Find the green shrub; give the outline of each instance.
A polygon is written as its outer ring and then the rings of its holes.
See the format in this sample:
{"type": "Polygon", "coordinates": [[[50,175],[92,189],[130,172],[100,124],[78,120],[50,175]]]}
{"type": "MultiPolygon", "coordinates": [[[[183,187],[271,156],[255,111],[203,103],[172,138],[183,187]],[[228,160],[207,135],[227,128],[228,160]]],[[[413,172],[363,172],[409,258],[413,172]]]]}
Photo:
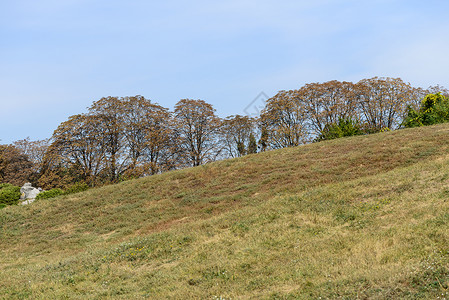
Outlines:
{"type": "Polygon", "coordinates": [[[43,199],[47,199],[56,197],[64,194],[64,192],[63,190],[58,188],[55,188],[50,190],[41,192],[36,196],[36,200],[43,199]]]}
{"type": "Polygon", "coordinates": [[[0,205],[13,205],[18,204],[20,197],[21,193],[20,192],[20,187],[9,185],[2,184],[2,186],[0,190],[0,205]]]}
{"type": "Polygon", "coordinates": [[[329,140],[338,138],[363,134],[363,133],[358,122],[349,118],[339,118],[338,123],[335,123],[326,125],[317,140],[319,141],[324,140],[329,140]]]}
{"type": "Polygon", "coordinates": [[[0,190],[4,188],[11,187],[13,187],[13,185],[8,183],[0,183],[0,190]]]}
{"type": "Polygon", "coordinates": [[[64,193],[64,194],[69,195],[67,194],[72,194],[81,192],[85,191],[89,189],[89,186],[84,182],[77,182],[69,187],[64,193]]]}
{"type": "Polygon", "coordinates": [[[441,123],[449,122],[449,99],[439,93],[434,94],[429,94],[424,98],[418,111],[413,108],[409,106],[407,115],[403,122],[403,126],[408,128],[415,127],[425,126],[430,125],[441,123]]]}

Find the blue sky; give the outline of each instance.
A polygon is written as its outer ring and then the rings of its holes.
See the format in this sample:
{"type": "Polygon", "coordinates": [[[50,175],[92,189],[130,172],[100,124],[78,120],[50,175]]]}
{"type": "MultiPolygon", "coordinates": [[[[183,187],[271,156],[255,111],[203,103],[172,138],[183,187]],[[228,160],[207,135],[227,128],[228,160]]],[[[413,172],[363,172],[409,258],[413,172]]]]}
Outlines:
{"type": "Polygon", "coordinates": [[[427,87],[438,84],[449,87],[449,1],[341,0],[290,1],[248,0],[213,1],[73,0],[0,0],[0,143],[7,143],[30,136],[32,140],[50,137],[54,129],[71,115],[84,112],[91,103],[105,96],[123,96],[142,95],[170,109],[182,98],[202,99],[212,104],[221,117],[233,114],[244,114],[244,109],[262,91],[272,97],[278,90],[299,88],[306,83],[339,80],[355,81],[376,76],[400,77],[415,86],[427,87]]]}

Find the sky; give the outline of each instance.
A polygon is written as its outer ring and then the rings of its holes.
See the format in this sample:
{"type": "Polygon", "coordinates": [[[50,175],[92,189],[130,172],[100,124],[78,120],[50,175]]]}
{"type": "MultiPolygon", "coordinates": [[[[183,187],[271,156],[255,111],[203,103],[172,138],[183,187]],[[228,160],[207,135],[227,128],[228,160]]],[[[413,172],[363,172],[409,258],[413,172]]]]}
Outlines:
{"type": "Polygon", "coordinates": [[[399,77],[415,86],[424,88],[438,84],[449,88],[449,0],[416,1],[412,0],[281,0],[163,1],[141,0],[0,0],[0,143],[5,144],[28,137],[34,140],[49,138],[58,125],[72,115],[84,113],[93,102],[107,96],[128,96],[141,95],[171,110],[180,99],[201,99],[213,105],[220,117],[238,114],[256,114],[266,97],[274,96],[278,90],[297,89],[307,83],[336,80],[356,82],[364,78],[379,77],[399,77]]]}

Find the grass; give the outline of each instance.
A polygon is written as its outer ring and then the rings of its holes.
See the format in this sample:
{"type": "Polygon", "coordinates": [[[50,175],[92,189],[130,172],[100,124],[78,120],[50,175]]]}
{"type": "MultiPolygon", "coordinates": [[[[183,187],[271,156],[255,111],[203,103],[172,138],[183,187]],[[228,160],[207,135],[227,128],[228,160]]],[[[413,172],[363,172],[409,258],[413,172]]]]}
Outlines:
{"type": "Polygon", "coordinates": [[[347,138],[258,154],[136,180],[49,200],[40,200],[30,205],[6,207],[0,210],[0,299],[222,299],[384,299],[389,298],[412,299],[443,299],[449,297],[449,124],[429,127],[403,130],[367,136],[347,138]]]}

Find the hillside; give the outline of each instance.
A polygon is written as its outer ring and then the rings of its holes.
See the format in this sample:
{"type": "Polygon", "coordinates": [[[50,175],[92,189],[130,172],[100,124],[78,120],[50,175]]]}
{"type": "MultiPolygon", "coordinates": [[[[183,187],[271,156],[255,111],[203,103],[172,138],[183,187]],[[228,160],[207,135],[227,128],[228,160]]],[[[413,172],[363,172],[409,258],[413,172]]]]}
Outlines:
{"type": "Polygon", "coordinates": [[[97,299],[110,298],[133,299],[249,299],[368,298],[372,299],[401,298],[443,299],[449,297],[449,125],[438,125],[363,136],[346,138],[252,155],[121,183],[51,200],[41,200],[24,207],[10,207],[0,210],[0,299],[97,299]]]}

